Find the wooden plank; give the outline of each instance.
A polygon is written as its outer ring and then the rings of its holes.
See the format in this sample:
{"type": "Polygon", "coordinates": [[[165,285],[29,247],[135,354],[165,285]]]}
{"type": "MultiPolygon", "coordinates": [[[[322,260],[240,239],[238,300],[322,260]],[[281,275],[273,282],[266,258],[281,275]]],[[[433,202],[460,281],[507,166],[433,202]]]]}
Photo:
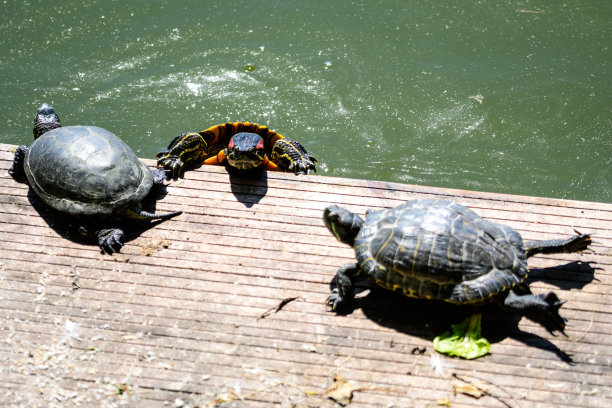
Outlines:
{"type": "Polygon", "coordinates": [[[517,196],[350,179],[270,173],[263,179],[246,180],[230,177],[223,168],[209,166],[187,173],[186,178],[168,183],[167,194],[156,203],[156,211],[184,210],[184,214],[132,236],[118,255],[102,255],[95,246],[66,239],[65,219],[38,202],[25,184],[15,182],[8,174],[14,146],[0,145],[0,285],[2,386],[0,400],[2,406],[261,407],[277,406],[334,407],[325,394],[336,374],[350,381],[355,390],[350,407],[433,406],[448,400],[453,407],[607,407],[612,396],[612,323],[609,306],[612,289],[612,204],[517,196]],[[332,202],[362,213],[367,209],[395,206],[406,200],[425,197],[452,199],[471,207],[486,218],[512,226],[530,240],[572,235],[575,230],[594,233],[591,253],[542,255],[530,259],[534,292],[554,291],[566,302],[561,312],[574,325],[567,329],[568,337],[553,337],[535,323],[503,316],[493,307],[485,309],[484,329],[494,339],[492,354],[472,362],[439,356],[432,350],[431,339],[452,322],[444,307],[374,291],[359,294],[355,311],[343,317],[327,312],[324,304],[335,269],[354,258],[353,250],[336,241],[322,224],[321,211],[332,202]],[[490,393],[479,400],[453,391],[453,384],[483,383],[490,393]],[[287,298],[295,299],[274,313],[276,307],[287,298]]]}

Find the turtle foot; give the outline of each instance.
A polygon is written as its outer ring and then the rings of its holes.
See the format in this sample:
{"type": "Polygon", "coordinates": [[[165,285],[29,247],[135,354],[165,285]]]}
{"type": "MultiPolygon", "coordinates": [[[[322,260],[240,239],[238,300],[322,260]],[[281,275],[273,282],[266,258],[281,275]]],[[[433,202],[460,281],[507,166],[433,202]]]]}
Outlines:
{"type": "Polygon", "coordinates": [[[26,179],[26,175],[24,169],[24,164],[25,156],[28,150],[28,146],[22,145],[16,149],[13,164],[8,171],[13,178],[18,181],[22,181],[26,179]]]}
{"type": "Polygon", "coordinates": [[[288,171],[293,173],[297,175],[304,174],[310,174],[310,172],[316,173],[316,170],[314,162],[317,160],[310,156],[308,157],[314,160],[299,160],[291,163],[288,168],[288,171]]]}
{"type": "Polygon", "coordinates": [[[309,154],[303,146],[298,141],[283,138],[279,140],[274,144],[272,152],[271,160],[283,170],[297,174],[309,174],[311,171],[316,172],[315,163],[318,161],[313,156],[309,154]]]}
{"type": "Polygon", "coordinates": [[[591,243],[591,239],[590,234],[579,234],[568,240],[564,248],[565,252],[579,252],[587,249],[591,243]]]}
{"type": "Polygon", "coordinates": [[[580,252],[588,249],[588,246],[592,243],[590,234],[579,234],[565,240],[544,240],[526,241],[524,242],[526,255],[529,257],[541,253],[567,253],[580,252]]]}
{"type": "Polygon", "coordinates": [[[521,314],[531,320],[540,324],[553,335],[556,330],[565,335],[564,330],[568,321],[559,315],[559,310],[565,301],[561,301],[553,291],[545,295],[541,294],[535,295],[531,294],[519,296],[515,294],[511,291],[506,299],[504,303],[504,309],[521,314]]]}
{"type": "Polygon", "coordinates": [[[153,181],[154,185],[158,185],[161,186],[166,179],[167,178],[165,170],[161,169],[162,168],[158,168],[153,170],[152,169],[153,181]]]}
{"type": "Polygon", "coordinates": [[[168,179],[176,180],[183,174],[183,170],[185,165],[183,161],[177,156],[165,156],[164,158],[158,159],[157,163],[157,167],[164,170],[165,174],[168,179]]]}
{"type": "Polygon", "coordinates": [[[331,292],[326,301],[326,305],[330,306],[332,311],[338,312],[351,303],[354,298],[354,290],[353,281],[360,272],[359,266],[355,263],[348,263],[344,265],[337,271],[335,281],[335,287],[333,287],[331,292]]]}
{"type": "Polygon", "coordinates": [[[328,297],[326,301],[326,305],[330,308],[330,312],[331,311],[337,312],[342,310],[347,307],[353,297],[348,297],[342,296],[338,288],[334,288],[331,293],[328,297]]]}
{"type": "Polygon", "coordinates": [[[95,234],[98,239],[98,243],[103,253],[111,254],[120,250],[123,245],[121,241],[123,235],[123,231],[115,228],[116,229],[103,229],[95,232],[95,234]]]}

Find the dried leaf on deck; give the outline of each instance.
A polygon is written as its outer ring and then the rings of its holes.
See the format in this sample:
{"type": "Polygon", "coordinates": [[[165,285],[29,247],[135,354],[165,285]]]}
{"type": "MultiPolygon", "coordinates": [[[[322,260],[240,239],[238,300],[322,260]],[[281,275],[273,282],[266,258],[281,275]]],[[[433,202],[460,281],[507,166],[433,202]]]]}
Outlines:
{"type": "Polygon", "coordinates": [[[468,395],[478,399],[487,394],[487,390],[474,384],[469,383],[467,384],[453,385],[453,390],[455,394],[460,393],[468,395]]]}
{"type": "Polygon", "coordinates": [[[335,374],[333,378],[334,379],[334,383],[326,392],[327,397],[331,399],[340,405],[344,406],[348,405],[351,401],[353,394],[354,389],[350,383],[346,379],[335,374]]]}

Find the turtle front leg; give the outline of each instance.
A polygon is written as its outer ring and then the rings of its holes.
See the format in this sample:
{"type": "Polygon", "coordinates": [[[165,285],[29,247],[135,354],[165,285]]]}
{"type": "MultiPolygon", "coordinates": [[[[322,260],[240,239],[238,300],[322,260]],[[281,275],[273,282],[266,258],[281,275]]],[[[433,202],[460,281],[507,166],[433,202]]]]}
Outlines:
{"type": "Polygon", "coordinates": [[[167,148],[160,152],[156,155],[157,163],[157,167],[165,170],[168,177],[176,180],[183,173],[186,166],[194,166],[201,164],[207,152],[207,143],[203,137],[198,133],[189,132],[191,133],[184,133],[175,137],[167,148]]]}
{"type": "Polygon", "coordinates": [[[9,170],[9,174],[15,179],[19,181],[25,180],[26,178],[24,167],[25,156],[29,149],[28,146],[22,145],[16,149],[14,157],[13,164],[9,170]]]}
{"type": "Polygon", "coordinates": [[[285,138],[281,138],[276,141],[273,146],[271,158],[271,161],[284,171],[292,172],[296,174],[309,174],[311,170],[316,173],[315,163],[318,161],[312,156],[306,150],[299,142],[285,138]]]}
{"type": "Polygon", "coordinates": [[[349,263],[344,265],[337,271],[336,278],[336,286],[326,300],[326,304],[331,307],[331,311],[335,311],[343,306],[351,302],[354,296],[354,284],[359,278],[361,271],[357,263],[349,263]]]}
{"type": "Polygon", "coordinates": [[[564,330],[568,321],[559,315],[559,308],[564,304],[553,291],[545,295],[541,294],[536,295],[532,294],[518,295],[512,289],[508,294],[503,303],[502,308],[505,310],[516,313],[526,317],[531,320],[540,324],[553,335],[555,330],[559,331],[565,336],[564,330]]]}

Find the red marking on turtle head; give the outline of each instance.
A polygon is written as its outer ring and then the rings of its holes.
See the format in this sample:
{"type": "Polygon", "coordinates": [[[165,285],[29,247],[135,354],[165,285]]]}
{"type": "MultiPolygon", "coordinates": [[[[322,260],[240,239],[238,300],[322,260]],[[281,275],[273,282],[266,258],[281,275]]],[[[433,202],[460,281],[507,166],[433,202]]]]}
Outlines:
{"type": "Polygon", "coordinates": [[[234,146],[234,142],[233,135],[230,139],[229,144],[228,142],[228,147],[231,148],[235,147],[234,146]]]}
{"type": "Polygon", "coordinates": [[[264,147],[264,142],[263,138],[260,138],[256,146],[257,149],[263,149],[264,147]]]}

